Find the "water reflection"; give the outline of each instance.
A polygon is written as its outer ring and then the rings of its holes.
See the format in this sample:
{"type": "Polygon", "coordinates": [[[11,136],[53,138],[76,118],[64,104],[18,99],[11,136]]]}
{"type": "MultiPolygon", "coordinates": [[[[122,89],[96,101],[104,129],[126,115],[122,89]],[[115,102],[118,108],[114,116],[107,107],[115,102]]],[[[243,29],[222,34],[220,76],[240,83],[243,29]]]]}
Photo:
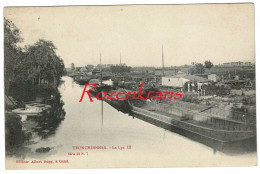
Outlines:
{"type": "Polygon", "coordinates": [[[49,137],[50,136],[55,134],[55,132],[60,124],[65,118],[66,113],[64,109],[63,108],[64,103],[61,99],[60,93],[57,90],[57,92],[52,99],[48,104],[51,104],[52,106],[51,110],[48,112],[44,113],[42,117],[37,117],[33,120],[37,123],[37,127],[33,128],[33,132],[37,133],[42,139],[45,139],[49,137]]]}
{"type": "MultiPolygon", "coordinates": [[[[38,153],[48,152],[52,149],[49,147],[40,147],[36,149],[32,149],[30,146],[34,144],[39,144],[42,140],[47,139],[51,136],[55,135],[58,128],[61,123],[65,118],[66,113],[64,109],[63,110],[64,103],[61,99],[61,96],[58,90],[52,92],[51,99],[47,101],[47,105],[51,105],[51,108],[38,115],[29,115],[25,116],[25,115],[20,116],[20,120],[19,125],[21,126],[20,133],[24,136],[20,136],[23,138],[23,143],[16,143],[11,144],[7,142],[6,154],[9,156],[15,156],[21,158],[25,158],[28,156],[34,156],[38,153]]],[[[16,134],[12,136],[17,136],[16,134]]]]}

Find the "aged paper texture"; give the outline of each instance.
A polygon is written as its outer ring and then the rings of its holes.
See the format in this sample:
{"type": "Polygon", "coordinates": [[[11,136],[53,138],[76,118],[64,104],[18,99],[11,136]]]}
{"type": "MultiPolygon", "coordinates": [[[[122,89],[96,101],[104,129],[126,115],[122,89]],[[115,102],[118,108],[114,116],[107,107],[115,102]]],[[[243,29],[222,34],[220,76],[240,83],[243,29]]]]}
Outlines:
{"type": "Polygon", "coordinates": [[[99,168],[129,168],[229,166],[257,166],[256,135],[255,41],[255,30],[254,4],[246,3],[242,4],[203,4],[181,5],[139,5],[39,7],[4,7],[4,60],[6,169],[76,169],[99,168]]]}

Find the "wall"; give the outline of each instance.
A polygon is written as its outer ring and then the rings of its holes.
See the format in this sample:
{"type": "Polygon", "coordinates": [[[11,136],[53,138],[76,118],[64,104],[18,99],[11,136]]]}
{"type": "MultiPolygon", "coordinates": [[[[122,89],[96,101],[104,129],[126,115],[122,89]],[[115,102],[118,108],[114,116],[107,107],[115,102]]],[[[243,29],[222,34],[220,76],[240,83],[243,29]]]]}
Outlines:
{"type": "Polygon", "coordinates": [[[189,81],[190,81],[190,80],[180,77],[162,77],[162,84],[163,86],[167,86],[176,87],[183,88],[184,84],[189,81]]]}
{"type": "Polygon", "coordinates": [[[208,79],[214,81],[212,82],[217,82],[217,78],[216,74],[209,74],[208,77],[208,79]]]}

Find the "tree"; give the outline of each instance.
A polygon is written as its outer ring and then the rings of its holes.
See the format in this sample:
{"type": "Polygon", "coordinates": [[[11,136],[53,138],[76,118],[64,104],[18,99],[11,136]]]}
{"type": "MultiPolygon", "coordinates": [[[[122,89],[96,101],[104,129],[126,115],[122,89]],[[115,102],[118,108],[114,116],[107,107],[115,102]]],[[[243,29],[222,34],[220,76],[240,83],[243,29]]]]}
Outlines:
{"type": "Polygon", "coordinates": [[[191,65],[194,66],[198,63],[195,62],[191,62],[191,65]]]}
{"type": "Polygon", "coordinates": [[[196,63],[195,66],[194,66],[190,69],[190,73],[193,74],[203,74],[205,72],[205,68],[204,68],[203,64],[199,63],[196,63]]]}
{"type": "Polygon", "coordinates": [[[71,69],[74,70],[75,70],[75,64],[73,62],[71,65],[71,69]]]}
{"type": "Polygon", "coordinates": [[[56,89],[61,77],[64,73],[64,65],[63,61],[60,57],[56,55],[56,48],[51,41],[43,40],[41,39],[33,45],[25,46],[23,50],[19,45],[17,44],[23,40],[20,35],[20,30],[8,19],[4,18],[4,72],[5,94],[10,95],[18,95],[22,98],[29,96],[30,91],[35,91],[35,89],[40,89],[42,82],[47,83],[50,90],[51,89],[56,89]],[[50,83],[53,86],[49,86],[50,83]]]}
{"type": "Polygon", "coordinates": [[[228,89],[223,86],[215,86],[214,84],[210,84],[208,85],[202,85],[201,88],[203,90],[205,90],[206,95],[213,95],[222,96],[226,96],[230,94],[230,89],[228,89]]]}
{"type": "Polygon", "coordinates": [[[18,63],[21,63],[20,54],[21,56],[22,52],[21,48],[16,45],[23,40],[20,35],[21,34],[20,30],[16,27],[13,22],[5,18],[4,19],[4,75],[5,81],[4,79],[5,85],[5,92],[7,92],[8,93],[10,85],[11,82],[15,80],[17,69],[19,69],[20,64],[18,63]]]}
{"type": "Polygon", "coordinates": [[[23,41],[23,40],[20,35],[21,34],[20,30],[16,27],[13,22],[5,18],[4,19],[4,43],[6,47],[4,48],[8,48],[10,47],[18,49],[17,44],[18,43],[23,41]]]}
{"type": "Polygon", "coordinates": [[[94,65],[88,64],[87,66],[88,70],[92,71],[94,69],[94,65]]]}
{"type": "Polygon", "coordinates": [[[37,81],[37,82],[40,87],[42,79],[43,81],[48,81],[48,84],[51,83],[56,87],[57,83],[60,79],[64,72],[64,64],[62,59],[56,55],[56,48],[52,42],[53,41],[49,41],[40,39],[40,40],[33,45],[28,47],[27,55],[28,71],[30,75],[28,76],[28,80],[37,81]]]}
{"type": "Polygon", "coordinates": [[[130,72],[131,71],[131,67],[129,66],[124,66],[118,65],[120,66],[117,65],[115,66],[111,66],[111,72],[114,73],[119,74],[123,74],[127,72],[130,72]]]}
{"type": "Polygon", "coordinates": [[[209,69],[209,72],[212,67],[213,67],[213,63],[210,61],[208,60],[204,62],[204,64],[205,68],[209,69]]]}
{"type": "Polygon", "coordinates": [[[196,72],[195,70],[196,74],[203,74],[205,71],[205,69],[203,65],[204,64],[198,63],[195,65],[195,68],[196,72]]]}

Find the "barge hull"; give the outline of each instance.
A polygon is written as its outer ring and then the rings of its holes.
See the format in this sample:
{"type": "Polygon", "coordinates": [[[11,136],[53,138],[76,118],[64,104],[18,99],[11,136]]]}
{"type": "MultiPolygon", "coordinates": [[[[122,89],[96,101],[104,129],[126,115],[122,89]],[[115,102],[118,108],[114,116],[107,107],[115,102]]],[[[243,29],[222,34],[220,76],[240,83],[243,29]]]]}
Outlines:
{"type": "Polygon", "coordinates": [[[247,138],[240,141],[227,142],[212,138],[208,136],[202,135],[183,128],[176,125],[165,122],[148,116],[147,115],[134,110],[132,110],[131,115],[139,119],[147,122],[156,126],[160,127],[188,138],[192,140],[203,144],[209,147],[213,148],[214,152],[219,151],[227,153],[231,153],[234,152],[234,153],[241,152],[241,149],[248,152],[249,151],[255,151],[256,149],[256,136],[250,137],[247,138]],[[233,148],[236,147],[235,149],[233,148]],[[236,151],[237,148],[237,152],[236,151]]]}

